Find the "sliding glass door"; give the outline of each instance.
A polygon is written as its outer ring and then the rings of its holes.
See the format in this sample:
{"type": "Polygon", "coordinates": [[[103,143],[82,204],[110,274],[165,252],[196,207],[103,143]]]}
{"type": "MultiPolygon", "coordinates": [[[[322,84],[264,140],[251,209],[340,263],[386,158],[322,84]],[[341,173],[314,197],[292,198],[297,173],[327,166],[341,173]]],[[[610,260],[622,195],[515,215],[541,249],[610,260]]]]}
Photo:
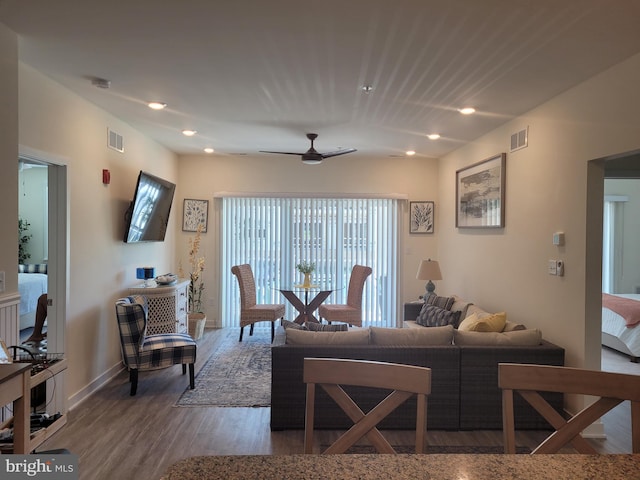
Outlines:
{"type": "Polygon", "coordinates": [[[311,282],[334,290],[325,303],[346,303],[347,288],[352,267],[357,264],[370,266],[374,271],[365,284],[363,299],[363,325],[396,326],[396,291],[398,272],[398,200],[385,198],[321,198],[223,197],[222,202],[222,263],[221,267],[222,311],[222,327],[237,326],[239,315],[239,295],[237,283],[230,270],[233,265],[247,263],[252,266],[256,283],[257,303],[287,303],[287,319],[294,319],[295,312],[278,290],[302,282],[302,277],[295,267],[302,261],[314,262],[316,266],[311,282]]]}

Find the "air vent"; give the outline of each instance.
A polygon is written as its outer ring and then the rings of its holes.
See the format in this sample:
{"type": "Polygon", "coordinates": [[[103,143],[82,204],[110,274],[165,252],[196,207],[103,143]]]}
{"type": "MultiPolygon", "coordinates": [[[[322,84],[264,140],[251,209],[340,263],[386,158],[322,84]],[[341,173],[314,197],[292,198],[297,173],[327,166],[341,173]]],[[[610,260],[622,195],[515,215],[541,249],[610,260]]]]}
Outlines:
{"type": "Polygon", "coordinates": [[[123,136],[109,129],[108,130],[108,147],[122,153],[124,152],[123,136]]]}
{"type": "Polygon", "coordinates": [[[524,129],[512,134],[511,136],[510,151],[511,152],[524,148],[528,146],[528,127],[524,129]]]}

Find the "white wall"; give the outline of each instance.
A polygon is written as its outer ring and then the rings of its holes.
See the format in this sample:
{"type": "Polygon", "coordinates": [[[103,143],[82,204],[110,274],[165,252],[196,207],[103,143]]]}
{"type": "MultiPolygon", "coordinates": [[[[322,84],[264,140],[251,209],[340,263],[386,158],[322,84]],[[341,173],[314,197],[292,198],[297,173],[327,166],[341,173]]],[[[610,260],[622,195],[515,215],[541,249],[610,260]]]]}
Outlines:
{"type": "Polygon", "coordinates": [[[544,337],[566,348],[566,364],[599,368],[600,316],[597,306],[600,292],[600,274],[596,266],[602,262],[595,251],[601,239],[601,218],[589,218],[597,214],[596,208],[586,209],[589,201],[602,205],[602,179],[588,186],[588,161],[640,148],[640,118],[637,114],[640,100],[635,94],[640,77],[640,56],[636,56],[574,88],[440,160],[439,181],[441,211],[439,252],[446,291],[455,292],[475,301],[489,310],[505,310],[509,319],[542,329],[544,337]],[[508,152],[510,134],[529,125],[529,147],[507,155],[506,178],[506,227],[499,230],[468,230],[455,228],[455,170],[501,152],[508,152]],[[565,260],[565,277],[548,276],[547,262],[550,258],[565,260]],[[565,231],[566,245],[558,248],[552,244],[552,234],[557,231],[565,231]]]}
{"type": "Polygon", "coordinates": [[[622,246],[622,269],[617,293],[636,293],[636,289],[640,287],[640,249],[638,245],[638,240],[640,237],[640,209],[640,180],[636,179],[605,179],[605,195],[627,195],[628,201],[624,203],[622,210],[623,231],[622,246]]]}
{"type": "MultiPolygon", "coordinates": [[[[217,297],[219,277],[216,269],[217,239],[216,234],[214,193],[223,191],[232,192],[251,192],[362,193],[374,193],[378,194],[399,193],[406,195],[409,201],[435,201],[436,234],[409,234],[408,209],[405,210],[402,236],[401,271],[403,298],[399,299],[400,308],[404,301],[416,299],[424,290],[424,282],[415,278],[420,260],[428,257],[437,258],[436,242],[439,216],[437,160],[425,158],[360,158],[348,155],[325,160],[321,165],[305,165],[296,156],[256,155],[250,156],[181,156],[179,162],[180,168],[177,197],[178,212],[182,215],[182,202],[184,198],[206,199],[210,201],[208,233],[202,235],[202,247],[207,263],[204,274],[207,318],[209,323],[217,322],[217,297]]],[[[179,232],[179,254],[184,267],[188,266],[187,239],[194,234],[179,232]]]]}
{"type": "MultiPolygon", "coordinates": [[[[139,170],[143,169],[171,181],[177,181],[178,172],[176,156],[130,127],[27,66],[19,64],[19,143],[33,151],[44,152],[67,164],[69,228],[69,259],[68,298],[66,326],[66,356],[70,362],[65,386],[72,405],[120,366],[120,346],[113,302],[125,293],[127,287],[139,283],[135,278],[135,267],[143,265],[155,265],[159,271],[175,270],[175,233],[178,227],[178,214],[171,214],[170,230],[164,243],[140,244],[123,244],[124,213],[132,199],[139,170]],[[125,154],[107,148],[107,127],[124,136],[125,154]],[[111,170],[111,185],[102,184],[102,168],[111,170]]],[[[7,160],[17,172],[17,154],[7,160]]],[[[13,189],[17,190],[17,177],[13,189]]]]}

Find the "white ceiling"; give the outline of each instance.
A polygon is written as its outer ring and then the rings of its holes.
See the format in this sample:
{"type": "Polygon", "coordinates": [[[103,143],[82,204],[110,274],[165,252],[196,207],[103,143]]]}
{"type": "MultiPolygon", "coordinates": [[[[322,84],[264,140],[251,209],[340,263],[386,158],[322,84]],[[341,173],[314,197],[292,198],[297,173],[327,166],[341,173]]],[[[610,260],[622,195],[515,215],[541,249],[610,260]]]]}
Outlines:
{"type": "Polygon", "coordinates": [[[421,156],[439,157],[640,51],[640,0],[297,0],[55,0],[0,0],[0,21],[19,34],[20,59],[179,154],[200,154],[205,146],[215,147],[216,155],[257,154],[259,150],[305,151],[308,147],[307,132],[319,133],[315,146],[321,152],[353,147],[361,157],[399,155],[412,148],[421,156]],[[112,81],[110,89],[98,89],[90,83],[95,76],[112,81]],[[145,106],[148,101],[166,102],[169,108],[158,113],[145,106]],[[479,113],[462,117],[456,108],[473,105],[479,113]],[[187,127],[199,131],[190,139],[179,133],[187,127]],[[440,141],[427,140],[425,133],[441,133],[440,141]],[[362,91],[364,85],[374,86],[368,95],[362,91]]]}

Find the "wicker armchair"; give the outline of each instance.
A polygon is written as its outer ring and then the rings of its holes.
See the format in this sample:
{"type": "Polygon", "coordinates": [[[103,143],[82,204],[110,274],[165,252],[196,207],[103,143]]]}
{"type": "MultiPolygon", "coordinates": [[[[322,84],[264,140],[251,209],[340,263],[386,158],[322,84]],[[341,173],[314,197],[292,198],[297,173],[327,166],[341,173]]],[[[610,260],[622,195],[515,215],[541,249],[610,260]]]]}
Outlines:
{"type": "Polygon", "coordinates": [[[368,276],[372,273],[372,269],[367,266],[355,265],[352,270],[350,278],[347,296],[347,304],[324,304],[319,307],[319,316],[330,323],[334,321],[346,323],[350,325],[362,326],[362,300],[364,284],[368,276]]]}
{"type": "Polygon", "coordinates": [[[194,364],[196,360],[196,343],[188,334],[172,333],[146,335],[148,308],[146,298],[142,296],[132,296],[119,299],[116,303],[116,312],[121,342],[123,362],[130,372],[131,396],[136,395],[139,370],[148,370],[167,367],[178,364],[182,364],[182,373],[185,374],[187,365],[189,366],[190,389],[194,389],[194,364]]]}
{"type": "Polygon", "coordinates": [[[237,278],[240,291],[241,310],[240,317],[240,332],[239,341],[242,342],[244,326],[250,325],[250,335],[253,335],[254,325],[260,321],[267,321],[271,322],[271,341],[273,342],[275,330],[274,322],[279,319],[283,319],[285,312],[285,304],[256,304],[256,289],[254,276],[250,264],[232,266],[231,271],[237,278]]]}

